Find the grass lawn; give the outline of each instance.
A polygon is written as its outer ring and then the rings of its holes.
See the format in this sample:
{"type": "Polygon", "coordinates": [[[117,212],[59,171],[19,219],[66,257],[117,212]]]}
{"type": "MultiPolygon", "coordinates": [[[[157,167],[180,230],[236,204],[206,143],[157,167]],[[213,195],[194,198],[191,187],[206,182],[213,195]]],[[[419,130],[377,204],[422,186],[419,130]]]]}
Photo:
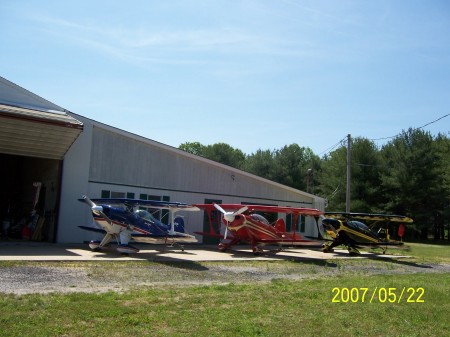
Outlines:
{"type": "MultiPolygon", "coordinates": [[[[297,280],[277,279],[269,283],[243,284],[230,283],[225,285],[162,287],[141,286],[131,291],[90,294],[85,293],[12,295],[0,294],[0,336],[321,336],[450,336],[450,273],[383,274],[370,276],[349,272],[332,276],[326,275],[311,279],[297,280]]],[[[436,263],[448,263],[450,246],[439,247],[413,244],[408,253],[413,256],[412,260],[436,263]]],[[[368,263],[363,260],[349,260],[349,264],[368,263]]],[[[313,268],[326,268],[319,265],[313,268]]]]}
{"type": "MultiPolygon", "coordinates": [[[[412,243],[406,243],[407,249],[403,252],[413,257],[416,261],[421,262],[430,262],[445,263],[450,264],[450,243],[444,244],[434,244],[412,243]]],[[[391,249],[390,253],[393,251],[391,249]]]]}

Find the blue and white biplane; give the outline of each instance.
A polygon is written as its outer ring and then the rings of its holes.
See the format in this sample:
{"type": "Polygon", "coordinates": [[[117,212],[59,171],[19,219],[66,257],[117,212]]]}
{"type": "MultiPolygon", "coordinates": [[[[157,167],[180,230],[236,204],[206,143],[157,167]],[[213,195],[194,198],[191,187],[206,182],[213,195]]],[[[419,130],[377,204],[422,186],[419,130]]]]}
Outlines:
{"type": "Polygon", "coordinates": [[[184,248],[183,243],[193,243],[197,242],[195,236],[185,233],[183,218],[174,215],[179,211],[198,211],[199,208],[182,203],[134,199],[122,198],[108,199],[104,198],[98,199],[90,199],[84,195],[79,201],[86,203],[91,207],[92,214],[94,221],[98,228],[90,226],[78,226],[82,229],[99,233],[104,234],[102,241],[90,241],[89,245],[91,249],[97,251],[107,247],[114,241],[118,244],[117,251],[123,254],[136,253],[140,250],[128,243],[132,240],[136,242],[147,243],[171,245],[179,245],[184,252],[184,248]],[[168,210],[169,223],[165,224],[155,218],[149,210],[168,210]]]}

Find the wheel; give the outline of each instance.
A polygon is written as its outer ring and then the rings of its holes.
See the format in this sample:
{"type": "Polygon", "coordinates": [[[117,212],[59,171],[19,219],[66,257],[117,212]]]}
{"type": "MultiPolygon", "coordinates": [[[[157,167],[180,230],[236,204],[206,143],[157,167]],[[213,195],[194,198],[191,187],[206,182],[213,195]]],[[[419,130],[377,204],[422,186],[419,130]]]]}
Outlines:
{"type": "Polygon", "coordinates": [[[252,248],[253,252],[254,255],[257,256],[262,255],[260,254],[264,251],[260,248],[255,246],[255,247],[252,248]]]}
{"type": "Polygon", "coordinates": [[[348,247],[348,251],[350,256],[358,256],[360,255],[360,251],[357,249],[353,247],[348,247]]]}
{"type": "Polygon", "coordinates": [[[328,244],[323,244],[322,247],[322,252],[325,253],[333,253],[334,251],[334,249],[329,247],[331,246],[328,244]]]}
{"type": "Polygon", "coordinates": [[[225,244],[220,243],[218,246],[219,251],[224,252],[226,252],[228,248],[225,244]]]}

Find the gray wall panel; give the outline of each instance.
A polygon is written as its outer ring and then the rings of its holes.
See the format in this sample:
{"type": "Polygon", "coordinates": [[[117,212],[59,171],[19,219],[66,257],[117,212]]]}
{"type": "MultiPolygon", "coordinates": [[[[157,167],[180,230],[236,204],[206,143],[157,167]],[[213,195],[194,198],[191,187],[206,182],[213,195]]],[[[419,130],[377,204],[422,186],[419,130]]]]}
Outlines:
{"type": "Polygon", "coordinates": [[[312,199],[293,189],[287,190],[285,186],[280,186],[229,167],[211,161],[185,154],[177,149],[170,150],[112,132],[95,126],[93,130],[90,177],[90,181],[151,188],[159,188],[169,190],[238,196],[251,198],[258,197],[263,197],[268,199],[312,202],[312,199]]]}

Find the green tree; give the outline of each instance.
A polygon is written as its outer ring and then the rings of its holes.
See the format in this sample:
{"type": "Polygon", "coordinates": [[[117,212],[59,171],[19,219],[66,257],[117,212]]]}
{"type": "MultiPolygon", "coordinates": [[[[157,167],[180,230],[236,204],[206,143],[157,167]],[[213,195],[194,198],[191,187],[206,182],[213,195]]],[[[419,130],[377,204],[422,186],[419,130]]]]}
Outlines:
{"type": "MultiPolygon", "coordinates": [[[[350,209],[353,212],[377,212],[380,208],[379,203],[381,197],[379,193],[380,179],[380,162],[378,149],[373,142],[364,138],[358,137],[353,140],[351,146],[351,171],[350,194],[351,198],[350,209]]],[[[320,195],[328,200],[328,209],[334,211],[344,211],[346,207],[347,165],[347,145],[343,144],[342,146],[329,154],[322,159],[321,167],[321,171],[319,175],[319,191],[320,195]]]]}
{"type": "Polygon", "coordinates": [[[328,201],[328,205],[327,210],[336,211],[345,211],[346,193],[346,174],[347,152],[346,146],[342,146],[331,152],[322,158],[321,170],[318,176],[319,184],[317,193],[328,201]]]}
{"type": "Polygon", "coordinates": [[[245,162],[243,169],[248,172],[267,179],[273,180],[274,158],[273,152],[269,150],[263,150],[259,149],[259,150],[252,154],[247,156],[245,162]]]}
{"type": "Polygon", "coordinates": [[[205,147],[205,146],[198,142],[185,142],[180,145],[179,148],[180,149],[187,152],[195,155],[202,156],[204,155],[205,147]]]}
{"type": "Polygon", "coordinates": [[[312,188],[314,185],[314,171],[318,171],[320,167],[320,160],[309,148],[301,147],[297,144],[290,144],[292,145],[285,146],[281,149],[274,152],[274,159],[273,180],[282,184],[301,190],[307,190],[308,185],[312,188]]]}
{"type": "Polygon", "coordinates": [[[232,167],[240,169],[244,166],[245,158],[244,153],[240,150],[234,148],[227,144],[223,143],[217,143],[215,144],[206,146],[203,151],[203,155],[204,157],[218,162],[232,167]]]}
{"type": "Polygon", "coordinates": [[[436,162],[438,174],[440,178],[440,190],[441,196],[439,205],[436,213],[435,228],[434,235],[435,239],[445,239],[445,225],[447,225],[447,237],[450,241],[450,139],[443,134],[439,134],[435,140],[436,162]]]}
{"type": "Polygon", "coordinates": [[[410,129],[404,132],[382,148],[382,155],[385,167],[381,176],[382,191],[385,202],[384,207],[385,211],[408,215],[413,217],[416,225],[421,233],[421,237],[426,239],[430,230],[434,226],[438,210],[442,207],[442,202],[445,192],[442,182],[441,160],[436,146],[430,133],[417,129],[410,129]]]}
{"type": "Polygon", "coordinates": [[[245,159],[244,153],[240,150],[234,148],[227,144],[223,143],[218,143],[210,145],[205,146],[198,142],[184,142],[178,148],[189,153],[200,156],[230,166],[241,169],[244,165],[245,159]]]}
{"type": "Polygon", "coordinates": [[[380,211],[380,203],[382,199],[380,193],[380,171],[382,168],[379,151],[376,145],[371,141],[367,139],[358,137],[353,140],[351,150],[352,165],[351,166],[351,211],[356,212],[375,213],[380,211]]]}

